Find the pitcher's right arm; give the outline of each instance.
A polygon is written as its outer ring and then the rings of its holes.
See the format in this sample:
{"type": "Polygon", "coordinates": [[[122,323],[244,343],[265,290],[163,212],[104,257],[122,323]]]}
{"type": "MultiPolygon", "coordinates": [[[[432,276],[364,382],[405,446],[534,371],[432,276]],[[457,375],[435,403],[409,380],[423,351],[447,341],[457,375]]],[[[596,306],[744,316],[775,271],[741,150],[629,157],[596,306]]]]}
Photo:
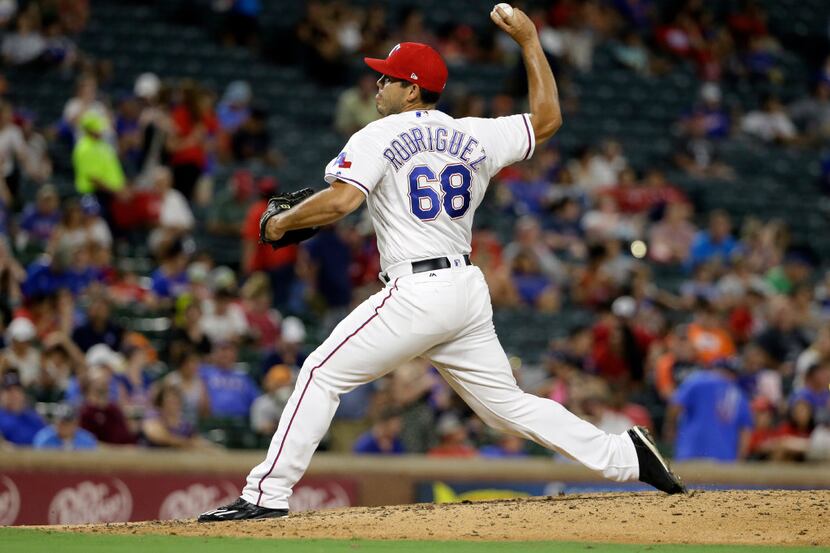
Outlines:
{"type": "Polygon", "coordinates": [[[518,8],[513,8],[513,13],[509,16],[498,6],[490,15],[495,24],[512,37],[520,45],[527,73],[532,126],[537,144],[550,138],[563,125],[557,87],[552,71],[541,46],[535,26],[526,14],[518,8]]]}

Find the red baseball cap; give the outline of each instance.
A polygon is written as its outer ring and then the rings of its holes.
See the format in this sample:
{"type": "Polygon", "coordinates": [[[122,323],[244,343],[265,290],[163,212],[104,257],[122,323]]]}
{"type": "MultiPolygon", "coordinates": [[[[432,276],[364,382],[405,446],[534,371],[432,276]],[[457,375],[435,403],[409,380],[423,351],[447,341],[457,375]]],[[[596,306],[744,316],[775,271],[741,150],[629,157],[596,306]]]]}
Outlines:
{"type": "Polygon", "coordinates": [[[393,48],[386,59],[364,58],[365,63],[374,70],[391,77],[404,80],[418,85],[425,90],[439,93],[443,91],[448,77],[448,69],[440,54],[434,49],[426,44],[409,42],[403,42],[393,48]]]}

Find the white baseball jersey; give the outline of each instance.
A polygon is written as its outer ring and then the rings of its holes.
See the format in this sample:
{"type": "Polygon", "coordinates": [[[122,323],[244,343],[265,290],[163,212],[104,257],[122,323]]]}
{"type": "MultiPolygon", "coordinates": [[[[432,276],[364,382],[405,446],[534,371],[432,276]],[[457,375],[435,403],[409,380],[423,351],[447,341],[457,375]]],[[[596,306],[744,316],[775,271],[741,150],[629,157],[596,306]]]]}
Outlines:
{"type": "Polygon", "coordinates": [[[469,118],[455,119],[438,110],[419,110],[388,116],[370,124],[352,136],[341,153],[326,166],[325,179],[330,183],[339,179],[356,187],[367,195],[369,208],[374,225],[383,268],[408,260],[428,259],[446,255],[469,253],[474,212],[482,200],[491,177],[507,165],[529,158],[534,152],[535,140],[529,116],[525,114],[496,118],[469,118]]]}

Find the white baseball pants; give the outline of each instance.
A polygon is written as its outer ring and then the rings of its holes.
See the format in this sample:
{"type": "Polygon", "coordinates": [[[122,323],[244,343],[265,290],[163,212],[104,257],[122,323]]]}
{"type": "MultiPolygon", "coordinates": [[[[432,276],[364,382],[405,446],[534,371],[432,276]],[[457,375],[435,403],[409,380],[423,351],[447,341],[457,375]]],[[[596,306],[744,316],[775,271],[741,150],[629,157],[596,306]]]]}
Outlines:
{"type": "Polygon", "coordinates": [[[421,357],[430,360],[455,391],[465,400],[483,421],[501,431],[532,440],[548,448],[559,452],[616,481],[636,480],[640,473],[634,445],[626,433],[616,435],[608,434],[576,416],[556,402],[525,393],[518,387],[507,359],[494,330],[489,292],[482,273],[477,267],[455,262],[461,256],[448,256],[456,267],[413,274],[409,263],[392,266],[388,272],[392,279],[385,288],[362,303],[335,328],[329,338],[308,357],[299,374],[295,389],[285,409],[264,461],[250,472],[242,497],[252,503],[269,508],[287,509],[292,488],[304,473],[316,448],[328,429],[339,403],[340,395],[386,374],[410,359],[421,357]]]}

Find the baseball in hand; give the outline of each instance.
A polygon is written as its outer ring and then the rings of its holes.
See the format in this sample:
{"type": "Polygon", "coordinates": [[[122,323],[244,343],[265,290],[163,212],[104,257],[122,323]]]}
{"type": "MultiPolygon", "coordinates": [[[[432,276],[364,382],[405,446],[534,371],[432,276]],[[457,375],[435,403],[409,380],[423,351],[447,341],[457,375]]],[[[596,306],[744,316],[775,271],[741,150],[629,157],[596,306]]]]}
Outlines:
{"type": "Polygon", "coordinates": [[[511,17],[513,13],[513,7],[506,3],[500,3],[496,5],[495,5],[492,11],[495,12],[497,8],[501,8],[507,17],[511,17]]]}

